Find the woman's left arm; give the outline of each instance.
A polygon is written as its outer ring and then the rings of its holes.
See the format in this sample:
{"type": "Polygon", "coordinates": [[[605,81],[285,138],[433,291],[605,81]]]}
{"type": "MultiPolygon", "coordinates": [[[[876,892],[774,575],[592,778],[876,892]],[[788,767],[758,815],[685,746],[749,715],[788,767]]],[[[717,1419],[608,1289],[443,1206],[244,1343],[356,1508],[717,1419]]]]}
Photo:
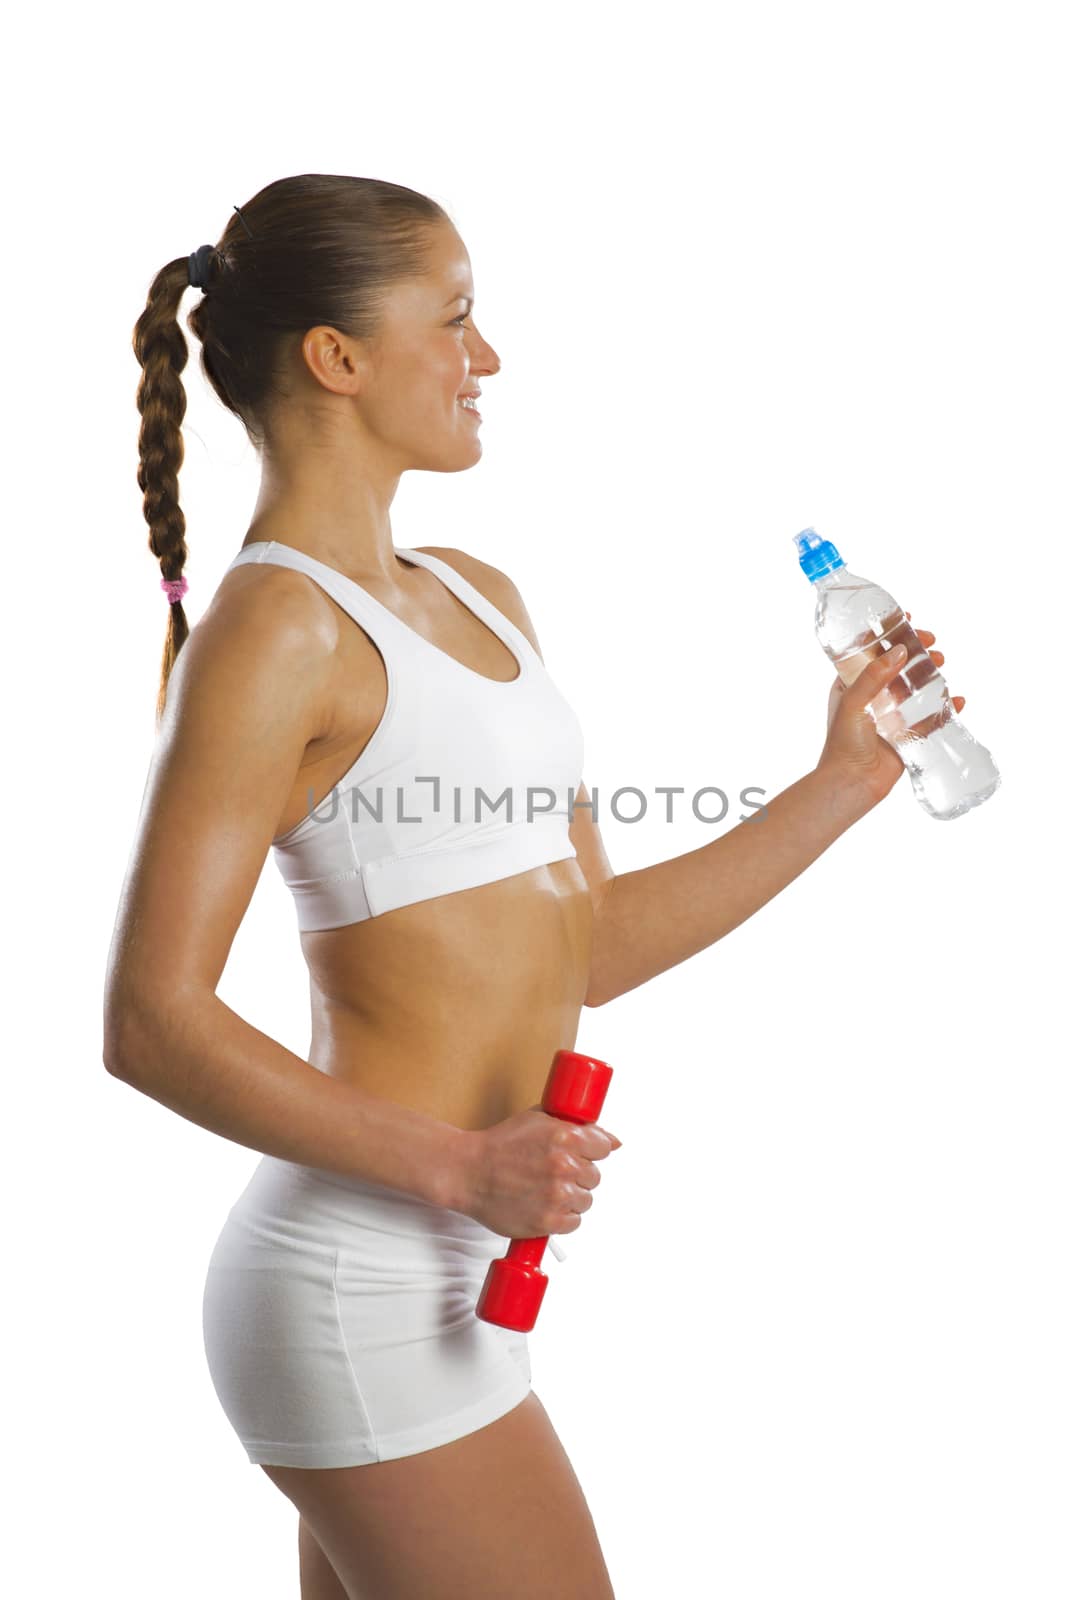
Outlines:
{"type": "MultiPolygon", "coordinates": [[[[589,887],[594,916],[586,1006],[601,1006],[704,950],[740,925],[796,878],[844,832],[885,797],[905,769],[894,748],[878,736],[866,706],[901,670],[883,653],[847,689],[836,673],[828,699],[827,737],[817,766],[724,836],[683,855],[622,874],[613,874],[584,783],[578,790],[570,835],[589,887]]],[[[515,583],[498,569],[456,550],[433,550],[458,564],[474,584],[524,632],[541,655],[532,622],[515,583]]],[[[914,632],[937,666],[944,664],[944,654],[930,649],[936,634],[917,627],[914,632]]],[[[965,697],[953,696],[954,707],[961,711],[965,697]]]]}
{"type": "MultiPolygon", "coordinates": [[[[900,672],[900,665],[881,654],[847,689],[837,675],[829,697],[827,738],[817,766],[728,833],[700,848],[651,866],[611,876],[604,885],[595,920],[586,1005],[601,1006],[703,950],[737,927],[788,885],[856,821],[886,796],[905,768],[893,748],[878,735],[865,705],[900,672]]],[[[929,649],[935,634],[916,628],[921,643],[929,649]]],[[[936,666],[945,661],[941,652],[931,651],[936,666]]],[[[952,699],[958,712],[966,702],[958,695],[952,699]]],[[[586,821],[583,832],[596,828],[586,821]]]]}

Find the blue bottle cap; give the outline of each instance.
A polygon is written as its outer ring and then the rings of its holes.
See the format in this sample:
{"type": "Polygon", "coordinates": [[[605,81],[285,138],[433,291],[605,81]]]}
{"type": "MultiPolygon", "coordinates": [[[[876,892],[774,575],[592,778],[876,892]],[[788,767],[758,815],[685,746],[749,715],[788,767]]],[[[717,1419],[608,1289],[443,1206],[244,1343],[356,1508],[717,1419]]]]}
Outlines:
{"type": "Polygon", "coordinates": [[[812,527],[793,537],[798,549],[800,565],[809,580],[813,582],[836,568],[845,565],[834,545],[817,534],[812,527]]]}

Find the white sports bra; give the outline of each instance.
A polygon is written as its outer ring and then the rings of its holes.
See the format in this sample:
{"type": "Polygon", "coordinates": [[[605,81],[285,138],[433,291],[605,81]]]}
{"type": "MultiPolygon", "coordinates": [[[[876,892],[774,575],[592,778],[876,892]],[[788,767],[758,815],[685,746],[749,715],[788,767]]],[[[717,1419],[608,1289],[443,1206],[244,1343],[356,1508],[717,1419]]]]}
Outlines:
{"type": "Polygon", "coordinates": [[[302,571],[317,582],[371,638],[383,658],[388,684],[385,712],[362,753],[331,791],[294,826],[271,843],[274,857],[294,897],[300,932],[345,926],[415,902],[484,884],[577,855],[569,836],[569,818],[581,781],[584,749],[581,725],[526,636],[447,562],[423,552],[397,548],[399,558],[428,569],[512,651],[519,664],[518,676],[504,681],[490,679],[459,662],[411,628],[354,581],[307,554],[272,540],[245,545],[229,566],[262,561],[302,571]]]}

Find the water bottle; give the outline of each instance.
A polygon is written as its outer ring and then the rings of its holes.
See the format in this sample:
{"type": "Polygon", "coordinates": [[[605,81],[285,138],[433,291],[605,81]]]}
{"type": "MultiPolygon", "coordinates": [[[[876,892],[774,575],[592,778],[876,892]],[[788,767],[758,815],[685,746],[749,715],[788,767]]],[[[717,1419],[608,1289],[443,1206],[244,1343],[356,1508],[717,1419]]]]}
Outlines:
{"type": "Polygon", "coordinates": [[[815,627],[817,638],[848,687],[880,653],[904,643],[909,653],[900,673],[874,697],[869,706],[878,734],[895,749],[909,774],[917,801],[931,816],[949,821],[982,804],[999,786],[1000,776],[989,751],[976,741],[957,716],[945,682],[896,601],[886,591],[862,577],[850,573],[834,545],[809,528],[794,537],[802,569],[817,591],[815,627]]]}

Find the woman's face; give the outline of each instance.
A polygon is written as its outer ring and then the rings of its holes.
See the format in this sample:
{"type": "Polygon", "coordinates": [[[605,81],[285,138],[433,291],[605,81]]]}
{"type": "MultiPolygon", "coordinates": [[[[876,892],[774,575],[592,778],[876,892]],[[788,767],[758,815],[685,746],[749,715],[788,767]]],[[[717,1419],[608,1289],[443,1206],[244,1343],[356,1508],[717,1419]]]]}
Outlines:
{"type": "Polygon", "coordinates": [[[462,405],[460,394],[479,389],[483,378],[500,370],[496,351],[480,335],[471,317],[474,289],[467,249],[450,223],[433,228],[426,275],[397,285],[387,297],[381,333],[361,365],[364,376],[355,399],[360,422],[398,469],[460,471],[481,459],[480,417],[462,405]]]}

